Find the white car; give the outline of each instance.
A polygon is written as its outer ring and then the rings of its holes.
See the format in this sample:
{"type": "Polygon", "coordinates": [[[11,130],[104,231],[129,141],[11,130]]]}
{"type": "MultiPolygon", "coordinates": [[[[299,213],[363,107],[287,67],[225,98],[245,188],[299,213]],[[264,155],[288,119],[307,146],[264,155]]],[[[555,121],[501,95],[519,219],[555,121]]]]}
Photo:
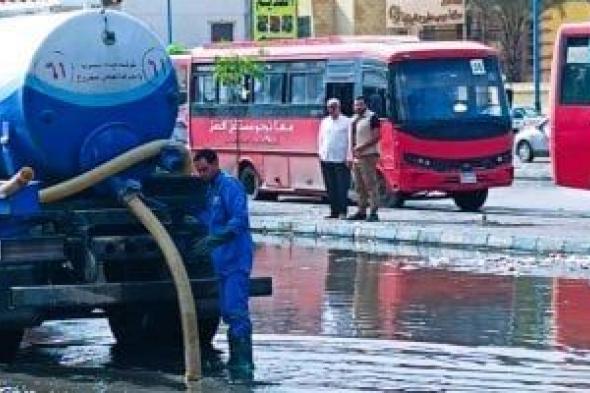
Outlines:
{"type": "Polygon", "coordinates": [[[529,125],[533,125],[544,120],[545,116],[539,114],[534,108],[530,107],[516,107],[511,110],[512,123],[512,127],[514,132],[518,132],[529,125]]]}
{"type": "Polygon", "coordinates": [[[526,126],[519,132],[515,135],[514,140],[515,155],[519,158],[521,162],[530,162],[537,157],[549,157],[549,151],[550,129],[549,120],[545,119],[535,124],[530,124],[526,126]]]}

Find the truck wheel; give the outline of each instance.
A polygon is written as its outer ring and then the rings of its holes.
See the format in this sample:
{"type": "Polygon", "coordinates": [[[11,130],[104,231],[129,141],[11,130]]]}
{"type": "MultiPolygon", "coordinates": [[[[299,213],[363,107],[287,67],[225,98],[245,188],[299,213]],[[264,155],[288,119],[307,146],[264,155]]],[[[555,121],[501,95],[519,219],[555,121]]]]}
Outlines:
{"type": "Polygon", "coordinates": [[[394,190],[390,192],[387,188],[385,179],[380,173],[378,176],[379,197],[380,199],[380,205],[384,207],[398,208],[402,208],[405,202],[405,196],[402,192],[394,190]]]}
{"type": "Polygon", "coordinates": [[[255,200],[260,198],[260,194],[260,190],[259,192],[260,184],[260,178],[258,174],[252,166],[248,165],[241,170],[239,174],[239,179],[244,187],[246,193],[250,198],[255,200]]]}
{"type": "Polygon", "coordinates": [[[8,330],[0,330],[0,363],[9,363],[13,361],[20,347],[24,332],[24,329],[12,329],[8,330]]]}
{"type": "Polygon", "coordinates": [[[473,212],[479,211],[484,204],[487,198],[488,194],[488,189],[479,190],[466,192],[458,192],[452,195],[455,203],[462,211],[473,212]]]}
{"type": "MultiPolygon", "coordinates": [[[[146,341],[155,346],[182,346],[182,335],[180,325],[180,318],[177,312],[169,309],[154,309],[147,310],[138,306],[137,308],[131,307],[118,308],[109,311],[108,321],[112,332],[118,344],[127,347],[135,347],[144,346],[146,341]]],[[[210,314],[206,317],[198,318],[200,344],[202,348],[210,346],[219,326],[220,318],[218,314],[210,314]]]]}

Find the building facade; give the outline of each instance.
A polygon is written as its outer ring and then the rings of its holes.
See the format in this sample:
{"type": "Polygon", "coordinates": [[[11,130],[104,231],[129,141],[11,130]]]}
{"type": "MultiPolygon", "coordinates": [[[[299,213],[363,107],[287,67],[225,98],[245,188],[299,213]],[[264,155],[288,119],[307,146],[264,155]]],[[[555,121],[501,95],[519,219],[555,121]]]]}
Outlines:
{"type": "Polygon", "coordinates": [[[300,19],[308,17],[312,20],[311,35],[316,36],[340,35],[403,34],[419,35],[424,39],[461,39],[463,35],[463,26],[465,22],[465,11],[464,0],[423,0],[419,1],[411,0],[299,0],[299,13],[300,19]]]}
{"type": "Polygon", "coordinates": [[[168,42],[171,34],[171,41],[190,47],[196,46],[212,42],[246,40],[251,38],[251,0],[124,0],[121,5],[122,10],[141,19],[151,27],[161,37],[164,42],[168,42]],[[171,30],[169,33],[169,19],[171,23],[171,30]],[[167,12],[170,3],[170,14],[167,12]]]}
{"type": "Polygon", "coordinates": [[[542,16],[541,21],[542,25],[541,30],[541,65],[542,79],[546,81],[550,79],[551,64],[554,44],[556,40],[558,29],[564,23],[586,22],[590,21],[590,3],[586,1],[581,1],[571,0],[558,7],[553,7],[545,11],[542,16]]]}

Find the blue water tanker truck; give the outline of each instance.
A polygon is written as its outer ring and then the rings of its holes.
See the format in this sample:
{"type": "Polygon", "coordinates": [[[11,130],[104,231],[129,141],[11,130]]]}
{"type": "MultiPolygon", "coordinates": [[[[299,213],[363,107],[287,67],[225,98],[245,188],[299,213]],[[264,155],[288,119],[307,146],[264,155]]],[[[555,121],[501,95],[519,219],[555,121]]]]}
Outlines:
{"type": "MultiPolygon", "coordinates": [[[[189,174],[190,157],[184,147],[168,142],[174,127],[180,98],[172,65],[160,41],[146,25],[125,14],[110,10],[91,10],[72,13],[22,16],[0,19],[0,179],[5,180],[0,185],[0,363],[14,360],[25,330],[55,319],[107,317],[117,344],[124,347],[163,344],[178,344],[182,342],[177,294],[165,256],[154,235],[130,208],[132,201],[140,200],[167,231],[183,261],[195,299],[202,348],[208,347],[218,327],[217,286],[209,261],[191,259],[188,251],[192,242],[205,234],[203,226],[191,217],[204,206],[205,186],[189,174]]],[[[272,291],[270,278],[252,278],[250,296],[266,296],[272,291]]]]}

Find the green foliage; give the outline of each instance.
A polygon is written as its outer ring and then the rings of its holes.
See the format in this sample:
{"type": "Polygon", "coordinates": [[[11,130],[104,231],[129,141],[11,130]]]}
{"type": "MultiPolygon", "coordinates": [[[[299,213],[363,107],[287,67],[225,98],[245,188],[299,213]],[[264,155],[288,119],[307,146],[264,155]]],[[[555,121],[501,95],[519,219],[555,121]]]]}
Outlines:
{"type": "Polygon", "coordinates": [[[187,53],[188,51],[185,46],[179,43],[171,43],[173,44],[168,45],[166,49],[168,55],[174,55],[187,53]]]}
{"type": "Polygon", "coordinates": [[[254,57],[246,56],[233,55],[226,57],[219,57],[215,59],[214,70],[214,77],[222,85],[234,87],[240,87],[246,77],[250,77],[254,79],[260,79],[262,76],[262,66],[254,57]]]}

